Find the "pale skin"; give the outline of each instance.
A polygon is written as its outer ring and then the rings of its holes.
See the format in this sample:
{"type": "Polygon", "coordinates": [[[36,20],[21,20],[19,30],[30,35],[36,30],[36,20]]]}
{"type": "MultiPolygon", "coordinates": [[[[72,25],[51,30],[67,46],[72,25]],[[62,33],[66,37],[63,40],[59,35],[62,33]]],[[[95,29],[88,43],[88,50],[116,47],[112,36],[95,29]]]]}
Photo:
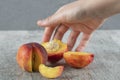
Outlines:
{"type": "Polygon", "coordinates": [[[40,20],[36,23],[40,26],[45,27],[44,35],[43,36],[42,41],[45,42],[49,41],[51,37],[53,32],[58,25],[61,24],[62,24],[57,31],[57,32],[54,37],[55,38],[61,40],[63,40],[62,39],[64,35],[67,30],[71,29],[71,32],[69,36],[67,41],[68,49],[71,50],[72,50],[77,39],[80,34],[82,33],[82,37],[78,46],[77,48],[76,46],[76,51],[83,51],[93,32],[100,27],[101,24],[109,17],[116,14],[120,13],[120,0],[77,0],[77,1],[67,4],[63,6],[59,9],[51,16],[43,20],[40,20]]]}

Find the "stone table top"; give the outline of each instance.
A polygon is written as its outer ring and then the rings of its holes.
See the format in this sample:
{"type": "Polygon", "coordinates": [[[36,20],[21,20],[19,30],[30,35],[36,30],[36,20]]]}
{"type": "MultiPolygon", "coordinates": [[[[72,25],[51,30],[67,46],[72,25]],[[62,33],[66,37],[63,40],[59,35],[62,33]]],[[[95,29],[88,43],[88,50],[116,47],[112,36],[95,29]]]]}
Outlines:
{"type": "MultiPolygon", "coordinates": [[[[98,30],[93,33],[92,37],[89,42],[86,48],[85,49],[86,52],[90,52],[95,54],[95,58],[93,62],[88,66],[84,68],[80,69],[75,69],[71,67],[66,64],[64,64],[64,60],[63,60],[57,63],[59,64],[63,63],[65,67],[65,69],[62,75],[58,78],[54,79],[49,79],[52,80],[120,80],[120,30],[98,30]]],[[[18,65],[16,61],[16,54],[18,49],[22,44],[30,42],[41,42],[42,34],[43,36],[43,31],[41,30],[37,31],[0,31],[0,80],[49,80],[41,76],[39,72],[30,73],[28,72],[22,71],[20,67],[18,65]]],[[[65,35],[63,39],[63,42],[66,42],[68,36],[70,32],[69,30],[65,35]]],[[[81,38],[81,36],[80,36],[77,41],[77,44],[75,45],[76,47],[81,38]]]]}

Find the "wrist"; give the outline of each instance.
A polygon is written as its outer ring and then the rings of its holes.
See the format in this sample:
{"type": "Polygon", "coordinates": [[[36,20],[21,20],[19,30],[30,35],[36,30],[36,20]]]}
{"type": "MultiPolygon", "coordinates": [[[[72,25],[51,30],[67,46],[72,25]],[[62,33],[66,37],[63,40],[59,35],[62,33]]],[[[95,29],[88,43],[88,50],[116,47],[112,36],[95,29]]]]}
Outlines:
{"type": "Polygon", "coordinates": [[[118,13],[120,13],[120,0],[106,0],[108,1],[104,0],[100,0],[94,1],[96,0],[91,0],[87,2],[85,6],[86,6],[86,11],[88,15],[89,17],[89,15],[93,17],[106,18],[118,13]]]}

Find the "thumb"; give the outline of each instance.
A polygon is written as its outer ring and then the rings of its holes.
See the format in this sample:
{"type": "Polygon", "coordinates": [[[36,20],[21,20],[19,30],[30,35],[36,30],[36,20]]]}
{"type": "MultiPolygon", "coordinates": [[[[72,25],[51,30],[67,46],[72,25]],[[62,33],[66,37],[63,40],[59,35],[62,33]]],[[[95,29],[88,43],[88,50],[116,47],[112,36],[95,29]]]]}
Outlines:
{"type": "Polygon", "coordinates": [[[46,26],[44,27],[51,26],[55,26],[61,23],[61,19],[60,16],[53,15],[43,20],[40,20],[37,22],[38,26],[46,26]]]}

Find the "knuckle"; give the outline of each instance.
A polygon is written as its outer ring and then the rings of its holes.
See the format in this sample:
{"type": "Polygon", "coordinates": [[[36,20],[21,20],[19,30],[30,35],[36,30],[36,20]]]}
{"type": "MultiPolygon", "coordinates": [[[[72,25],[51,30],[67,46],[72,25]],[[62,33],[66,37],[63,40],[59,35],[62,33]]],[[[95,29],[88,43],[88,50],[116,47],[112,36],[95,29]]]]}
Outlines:
{"type": "Polygon", "coordinates": [[[87,16],[87,12],[83,9],[79,10],[77,10],[75,16],[76,19],[79,20],[83,19],[87,16]]]}

